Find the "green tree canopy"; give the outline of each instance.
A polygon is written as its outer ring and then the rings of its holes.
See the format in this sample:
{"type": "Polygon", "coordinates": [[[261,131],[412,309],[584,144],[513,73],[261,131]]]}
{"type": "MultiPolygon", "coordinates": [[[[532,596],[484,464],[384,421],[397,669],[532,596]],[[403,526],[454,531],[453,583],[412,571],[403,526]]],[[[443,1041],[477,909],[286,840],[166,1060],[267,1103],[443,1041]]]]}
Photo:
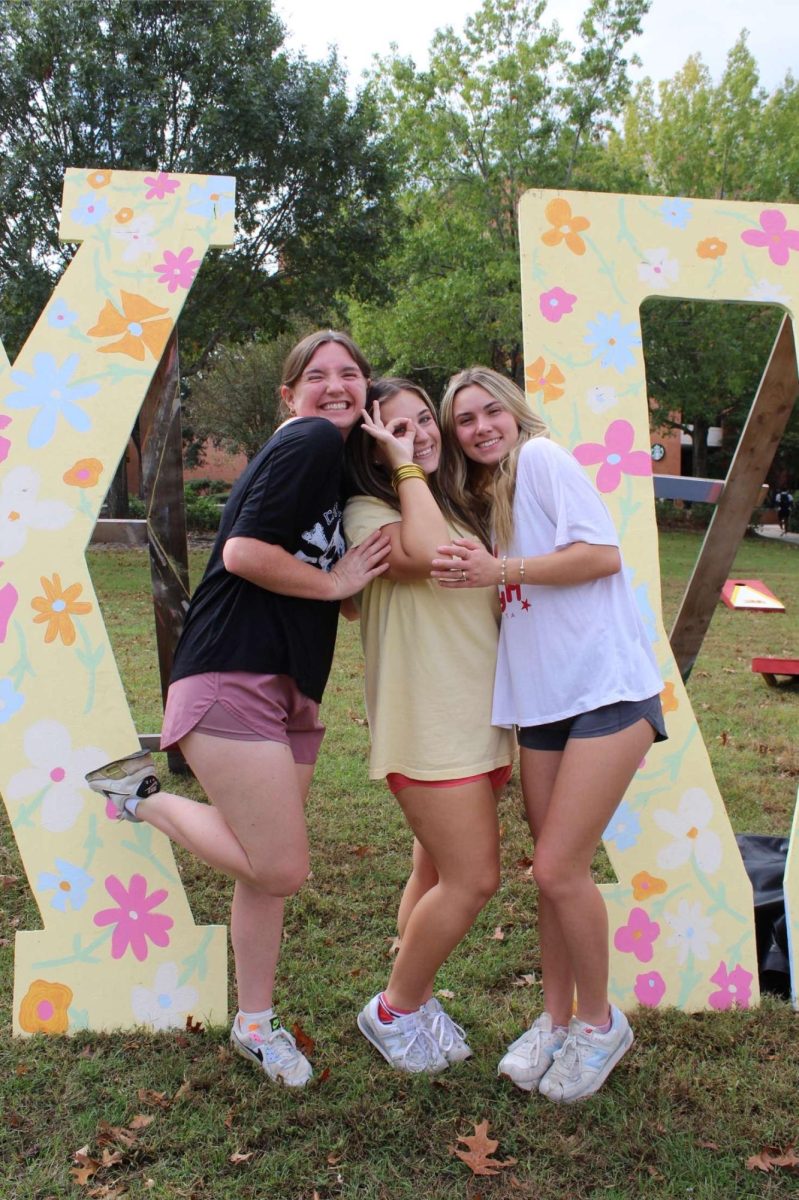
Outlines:
{"type": "Polygon", "coordinates": [[[185,362],[199,364],[221,337],[237,339],[281,329],[289,312],[325,313],[340,289],[367,294],[378,285],[378,265],[395,229],[395,169],[387,135],[379,130],[373,99],[364,94],[351,102],[335,55],[318,64],[284,50],[284,28],[267,0],[0,0],[0,325],[10,353],[17,351],[72,252],[56,241],[63,172],[67,166],[236,175],[237,183],[237,240],[234,250],[210,258],[191,293],[181,324],[185,362]]]}

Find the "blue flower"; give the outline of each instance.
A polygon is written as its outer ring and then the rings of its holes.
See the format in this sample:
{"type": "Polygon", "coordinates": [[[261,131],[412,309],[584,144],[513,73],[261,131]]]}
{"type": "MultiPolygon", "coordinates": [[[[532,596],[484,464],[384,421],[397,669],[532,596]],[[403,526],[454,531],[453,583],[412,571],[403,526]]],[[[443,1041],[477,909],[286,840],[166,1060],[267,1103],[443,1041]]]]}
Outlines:
{"type": "Polygon", "coordinates": [[[99,196],[94,191],[80,197],[76,206],[71,212],[71,218],[80,225],[94,225],[99,223],[109,211],[109,205],[105,197],[99,196]]]}
{"type": "Polygon", "coordinates": [[[195,214],[208,218],[218,218],[234,210],[234,194],[235,182],[232,177],[210,177],[204,186],[192,184],[189,190],[186,211],[195,214]]]}
{"type": "Polygon", "coordinates": [[[604,368],[611,366],[621,373],[634,364],[632,347],[641,345],[638,326],[634,321],[623,325],[621,315],[618,311],[609,315],[598,313],[595,322],[588,322],[588,335],[584,340],[589,346],[593,347],[591,357],[600,359],[600,365],[604,368]]]}
{"type": "Polygon", "coordinates": [[[59,414],[78,432],[86,432],[93,425],[90,417],[75,401],[96,394],[100,384],[93,382],[80,383],[70,386],[68,382],[79,361],[78,354],[70,355],[59,368],[54,356],[45,352],[34,354],[32,374],[17,369],[11,371],[11,378],[21,387],[22,391],[10,393],[6,399],[6,407],[14,409],[40,408],[28,432],[28,445],[35,449],[41,448],[53,438],[59,414]]]}
{"type": "Polygon", "coordinates": [[[660,209],[661,218],[670,226],[681,229],[685,228],[692,215],[692,202],[679,198],[668,198],[663,200],[660,209]]]}
{"type": "Polygon", "coordinates": [[[628,579],[641,618],[649,641],[653,643],[658,640],[658,636],[655,613],[653,609],[648,595],[649,587],[648,580],[636,585],[632,582],[634,573],[633,568],[625,567],[624,572],[628,579]]]}
{"type": "Polygon", "coordinates": [[[75,911],[81,909],[86,902],[89,887],[94,883],[94,879],[79,867],[56,857],[55,864],[57,873],[45,872],[40,873],[37,884],[38,889],[45,892],[54,891],[50,906],[58,912],[65,912],[68,905],[75,911]]]}
{"type": "Polygon", "coordinates": [[[621,803],[611,819],[603,834],[603,840],[616,843],[617,849],[622,850],[628,849],[635,845],[641,834],[642,830],[639,818],[626,801],[621,803]]]}
{"type": "Polygon", "coordinates": [[[7,723],[24,704],[24,696],[15,690],[13,683],[9,677],[0,679],[0,725],[7,723]]]}
{"type": "Polygon", "coordinates": [[[73,324],[78,318],[78,314],[69,308],[63,299],[57,299],[50,306],[47,311],[48,324],[54,328],[66,328],[73,324]]]}

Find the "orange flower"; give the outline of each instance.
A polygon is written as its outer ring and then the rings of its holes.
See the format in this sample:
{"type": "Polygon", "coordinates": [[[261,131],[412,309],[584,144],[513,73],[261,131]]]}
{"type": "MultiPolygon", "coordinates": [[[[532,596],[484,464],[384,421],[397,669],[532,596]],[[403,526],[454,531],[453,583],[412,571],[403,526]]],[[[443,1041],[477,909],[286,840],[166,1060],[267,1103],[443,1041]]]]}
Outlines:
{"type": "Polygon", "coordinates": [[[47,645],[60,637],[64,645],[72,645],[76,639],[76,633],[71,617],[88,614],[92,607],[91,603],[78,601],[77,598],[82,591],[82,585],[77,582],[63,590],[59,574],[54,573],[51,581],[41,576],[41,585],[46,595],[32,599],[31,604],[38,614],[33,619],[35,623],[49,623],[44,640],[47,645]]]}
{"type": "Polygon", "coordinates": [[[556,364],[551,364],[547,372],[544,357],[538,357],[535,362],[526,368],[526,390],[531,396],[542,391],[544,404],[560,398],[564,393],[564,389],[558,385],[565,383],[565,377],[556,364]]]}
{"type": "Polygon", "coordinates": [[[716,237],[709,237],[699,242],[697,246],[697,253],[700,258],[707,259],[715,259],[725,255],[727,248],[727,244],[722,240],[716,237]]]}
{"type": "Polygon", "coordinates": [[[646,900],[656,895],[664,893],[667,889],[667,884],[665,880],[653,876],[646,871],[641,871],[634,876],[631,881],[635,900],[640,901],[646,900]]]}
{"type": "Polygon", "coordinates": [[[64,473],[63,480],[68,485],[86,489],[96,485],[104,468],[102,462],[95,458],[86,458],[77,461],[71,468],[64,473]]]}
{"type": "Polygon", "coordinates": [[[134,211],[129,207],[122,207],[115,215],[115,221],[120,224],[126,224],[134,217],[134,211]]]}
{"type": "Polygon", "coordinates": [[[662,710],[664,714],[675,711],[679,708],[679,702],[676,697],[675,692],[675,686],[673,682],[667,682],[664,687],[661,693],[662,710]]]}
{"type": "Polygon", "coordinates": [[[590,227],[590,222],[587,218],[580,216],[572,216],[570,204],[563,198],[554,198],[546,207],[545,214],[552,227],[543,234],[541,239],[544,244],[551,247],[557,246],[561,241],[565,241],[567,248],[576,255],[584,255],[586,247],[584,240],[578,235],[590,227]]]}
{"type": "Polygon", "coordinates": [[[144,361],[146,348],[157,360],[161,356],[173,326],[171,319],[167,318],[154,319],[169,310],[152,303],[143,296],[121,291],[122,313],[107,300],[98,318],[97,322],[87,333],[93,337],[106,337],[123,335],[117,342],[97,348],[99,352],[125,354],[139,361],[144,361]]]}
{"type": "Polygon", "coordinates": [[[66,984],[37,980],[32,982],[20,1004],[19,1015],[19,1025],[27,1033],[65,1034],[69,1028],[68,1010],[73,998],[73,992],[66,984]]]}
{"type": "Polygon", "coordinates": [[[89,186],[96,190],[107,187],[111,180],[111,171],[107,170],[97,170],[88,175],[87,180],[89,186]]]}

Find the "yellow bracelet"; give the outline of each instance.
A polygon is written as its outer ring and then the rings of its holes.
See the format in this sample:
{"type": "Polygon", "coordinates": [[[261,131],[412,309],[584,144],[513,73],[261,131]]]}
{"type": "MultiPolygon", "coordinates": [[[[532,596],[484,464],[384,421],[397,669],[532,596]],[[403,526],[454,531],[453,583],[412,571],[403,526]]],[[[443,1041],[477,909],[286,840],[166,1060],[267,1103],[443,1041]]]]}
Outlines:
{"type": "Polygon", "coordinates": [[[393,489],[397,492],[400,483],[407,479],[413,478],[417,478],[427,482],[427,477],[424,471],[418,464],[409,463],[401,465],[393,471],[391,479],[393,489]]]}
{"type": "Polygon", "coordinates": [[[523,557],[520,560],[519,576],[520,574],[519,583],[520,587],[524,585],[525,569],[525,561],[523,557]]]}
{"type": "Polygon", "coordinates": [[[501,566],[500,587],[504,590],[506,586],[507,559],[507,555],[503,555],[501,559],[501,566]]]}

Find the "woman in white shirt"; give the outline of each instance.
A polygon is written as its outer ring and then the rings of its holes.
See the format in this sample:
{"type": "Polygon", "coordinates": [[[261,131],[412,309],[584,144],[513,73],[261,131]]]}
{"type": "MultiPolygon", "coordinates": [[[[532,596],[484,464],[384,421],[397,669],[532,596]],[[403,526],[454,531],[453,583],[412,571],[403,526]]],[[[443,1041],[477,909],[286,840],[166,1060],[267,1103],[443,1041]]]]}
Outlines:
{"type": "Polygon", "coordinates": [[[600,837],[652,742],[666,737],[659,695],[663,684],[623,567],[615,529],[605,506],[573,456],[548,440],[546,428],[512,381],[487,368],[473,368],[452,377],[442,402],[441,416],[446,446],[441,482],[458,503],[469,497],[489,511],[496,549],[493,555],[474,540],[454,538],[435,561],[433,575],[445,589],[498,586],[503,613],[492,716],[496,725],[518,728],[522,787],[535,849],[533,872],[539,888],[539,921],[544,1011],[501,1059],[498,1070],[525,1091],[536,1089],[554,1101],[571,1102],[595,1092],[632,1043],[633,1035],[625,1016],[608,1001],[608,925],[605,904],[591,876],[591,861],[600,837]]]}

